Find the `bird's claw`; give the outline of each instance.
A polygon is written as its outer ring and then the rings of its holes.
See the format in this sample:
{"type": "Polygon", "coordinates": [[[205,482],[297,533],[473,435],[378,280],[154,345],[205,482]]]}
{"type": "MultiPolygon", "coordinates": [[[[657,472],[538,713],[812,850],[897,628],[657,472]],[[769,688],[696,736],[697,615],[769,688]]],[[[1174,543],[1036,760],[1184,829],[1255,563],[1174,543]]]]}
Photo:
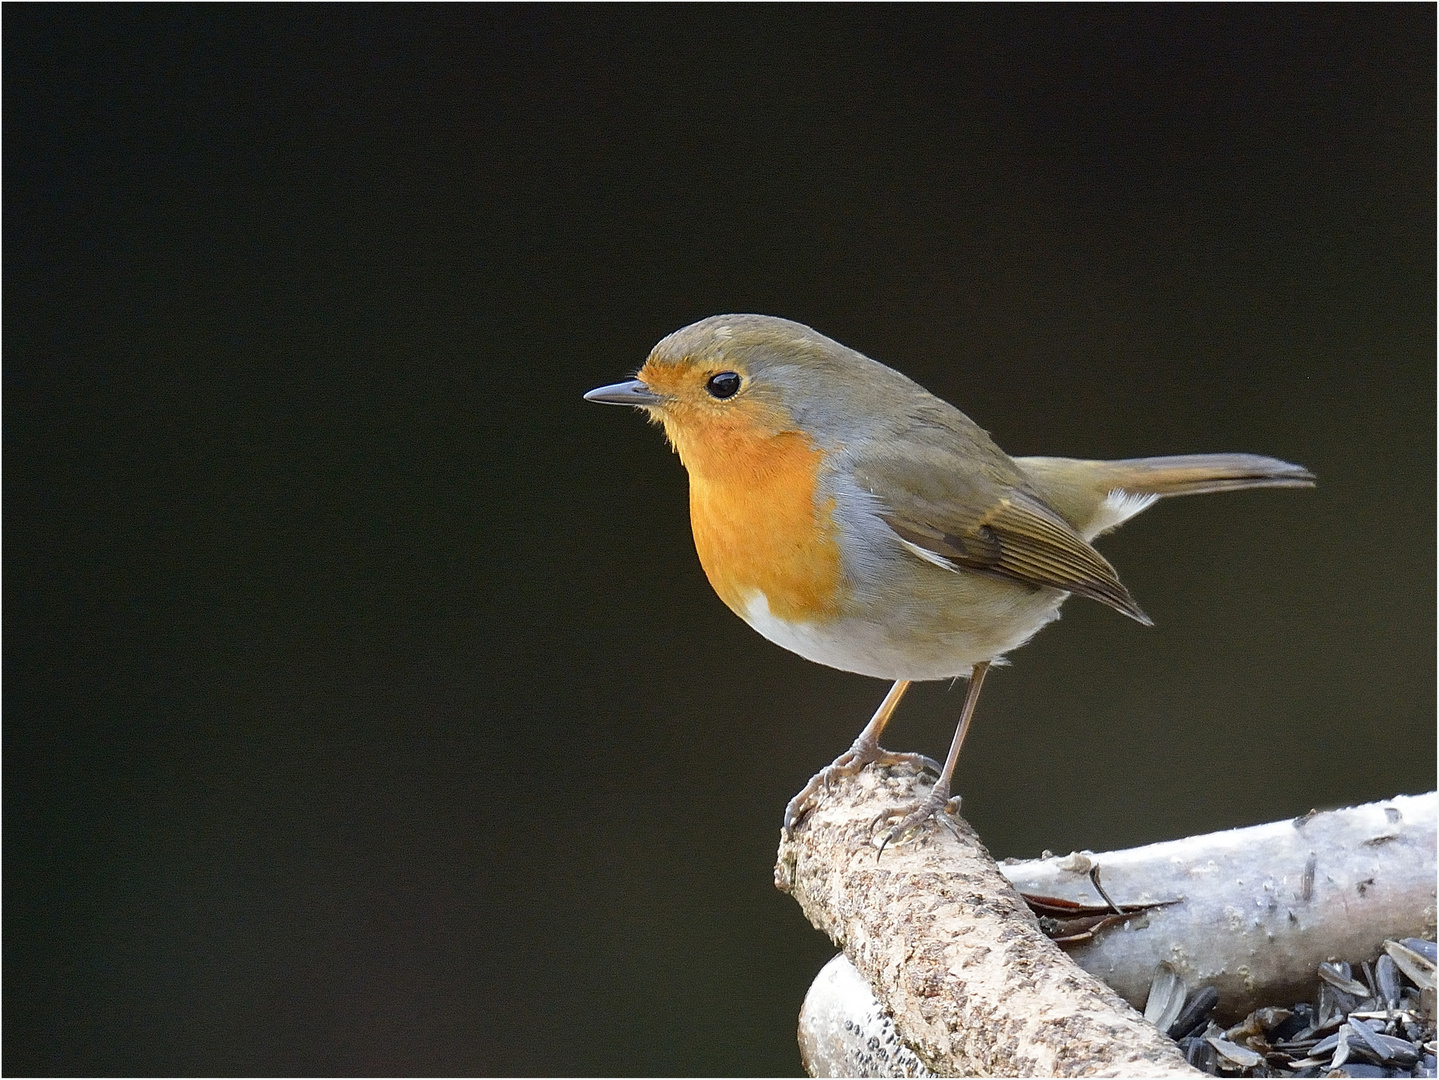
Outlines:
{"type": "MultiPolygon", "coordinates": [[[[921,826],[941,813],[952,816],[959,813],[962,801],[960,796],[949,797],[948,784],[936,784],[931,791],[910,809],[906,816],[890,829],[880,844],[877,858],[882,855],[885,848],[892,843],[904,843],[921,826]]],[[[876,820],[876,826],[881,822],[890,818],[899,810],[885,814],[876,820]]]]}
{"type": "Polygon", "coordinates": [[[918,773],[928,771],[938,776],[942,770],[940,764],[926,755],[915,753],[895,753],[881,750],[874,763],[889,766],[908,766],[918,773]]]}
{"type": "Polygon", "coordinates": [[[857,741],[852,747],[814,775],[806,785],[787,805],[782,826],[786,836],[791,835],[797,822],[814,807],[819,790],[831,790],[841,779],[858,774],[866,765],[875,764],[889,767],[906,766],[918,772],[928,770],[938,775],[941,767],[934,760],[923,754],[888,751],[877,745],[870,745],[857,741]]]}

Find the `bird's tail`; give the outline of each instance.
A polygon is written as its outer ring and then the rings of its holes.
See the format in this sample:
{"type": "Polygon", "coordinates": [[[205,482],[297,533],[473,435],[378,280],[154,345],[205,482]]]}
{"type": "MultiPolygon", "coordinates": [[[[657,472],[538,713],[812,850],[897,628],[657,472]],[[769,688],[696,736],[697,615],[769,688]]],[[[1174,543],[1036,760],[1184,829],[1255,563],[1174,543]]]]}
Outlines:
{"type": "Polygon", "coordinates": [[[1265,487],[1312,487],[1316,477],[1303,467],[1265,456],[1235,453],[1216,453],[1128,459],[1093,463],[1098,466],[1095,477],[1112,488],[1136,495],[1149,494],[1164,496],[1196,494],[1265,487]]]}
{"type": "Polygon", "coordinates": [[[1102,461],[1039,457],[1016,459],[1032,480],[1041,495],[1088,541],[1110,530],[1164,497],[1268,487],[1312,487],[1315,479],[1308,469],[1273,458],[1251,454],[1217,453],[1102,461]]]}

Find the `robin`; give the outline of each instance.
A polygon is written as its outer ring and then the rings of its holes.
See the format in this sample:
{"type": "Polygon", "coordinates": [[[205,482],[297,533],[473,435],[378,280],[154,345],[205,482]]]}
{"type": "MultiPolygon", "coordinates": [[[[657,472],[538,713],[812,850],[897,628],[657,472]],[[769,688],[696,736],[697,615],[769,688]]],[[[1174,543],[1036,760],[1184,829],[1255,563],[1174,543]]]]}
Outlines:
{"type": "Polygon", "coordinates": [[[634,380],[591,390],[588,401],[636,406],[660,423],[689,474],[692,531],[701,566],[722,601],[764,637],[812,661],[894,682],[877,711],[848,750],[813,778],[785,809],[784,828],[789,833],[812,806],[820,787],[872,764],[932,767],[939,774],[933,789],[888,833],[888,843],[959,803],[949,798],[952,775],[988,668],[1053,620],[1071,593],[1098,601],[1147,626],[1152,624],[1091,541],[1167,496],[1265,487],[1310,487],[1315,479],[1307,469],[1272,458],[1246,454],[1203,454],[1107,461],[1008,456],[968,417],[902,374],[801,324],[773,316],[715,315],[677,331],[657,344],[634,380]],[[942,768],[921,755],[888,752],[879,737],[912,681],[969,679],[956,732],[942,768]]]}

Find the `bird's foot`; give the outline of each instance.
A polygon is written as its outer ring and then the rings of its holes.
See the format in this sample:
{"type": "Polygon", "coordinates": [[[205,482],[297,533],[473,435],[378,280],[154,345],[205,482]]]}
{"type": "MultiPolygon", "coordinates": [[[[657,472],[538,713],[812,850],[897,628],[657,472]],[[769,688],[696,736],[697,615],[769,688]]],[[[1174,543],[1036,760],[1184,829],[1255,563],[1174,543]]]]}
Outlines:
{"type": "MultiPolygon", "coordinates": [[[[962,801],[959,796],[950,797],[950,786],[948,780],[941,778],[926,796],[911,807],[905,817],[889,830],[878,851],[881,856],[885,847],[892,843],[902,843],[910,839],[919,827],[942,813],[948,815],[958,815],[962,801]]],[[[884,815],[880,820],[892,818],[893,813],[884,815]]]]}
{"type": "Polygon", "coordinates": [[[928,769],[938,775],[940,767],[934,760],[922,754],[887,751],[875,743],[856,740],[851,748],[813,776],[806,785],[787,805],[784,817],[783,828],[786,835],[792,834],[794,827],[816,804],[819,792],[834,787],[841,779],[858,774],[866,765],[906,766],[918,772],[928,769]]]}

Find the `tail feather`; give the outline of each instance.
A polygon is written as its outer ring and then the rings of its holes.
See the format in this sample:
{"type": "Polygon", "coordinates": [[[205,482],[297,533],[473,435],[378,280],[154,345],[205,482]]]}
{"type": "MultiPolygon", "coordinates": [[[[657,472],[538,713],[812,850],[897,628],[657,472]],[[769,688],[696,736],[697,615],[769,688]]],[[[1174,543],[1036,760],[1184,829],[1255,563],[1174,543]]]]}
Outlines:
{"type": "Polygon", "coordinates": [[[1085,540],[1092,540],[1139,513],[1161,497],[1269,487],[1312,487],[1316,478],[1307,469],[1273,458],[1252,454],[1219,453],[1102,461],[1042,457],[1016,458],[1045,500],[1079,531],[1085,540]]]}
{"type": "Polygon", "coordinates": [[[1104,462],[1102,473],[1113,488],[1132,494],[1153,494],[1159,496],[1196,494],[1266,487],[1312,487],[1316,477],[1305,468],[1273,458],[1253,454],[1221,453],[1131,459],[1104,462]]]}

